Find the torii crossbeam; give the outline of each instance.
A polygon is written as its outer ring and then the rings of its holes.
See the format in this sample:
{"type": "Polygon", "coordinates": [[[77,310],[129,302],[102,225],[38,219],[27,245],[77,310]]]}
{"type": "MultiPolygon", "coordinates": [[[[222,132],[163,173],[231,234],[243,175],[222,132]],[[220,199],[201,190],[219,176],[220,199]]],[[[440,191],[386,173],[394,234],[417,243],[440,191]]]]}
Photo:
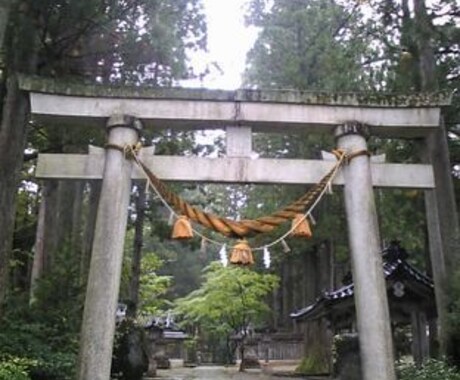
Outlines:
{"type": "MultiPolygon", "coordinates": [[[[443,96],[400,96],[311,93],[291,91],[262,91],[254,90],[220,91],[182,89],[111,88],[100,86],[67,85],[52,81],[23,77],[20,88],[30,92],[32,113],[36,121],[71,127],[78,125],[108,126],[109,130],[108,144],[136,144],[141,125],[148,128],[227,128],[227,157],[213,159],[193,157],[157,157],[146,149],[142,158],[158,177],[171,181],[189,181],[259,183],[316,183],[333,164],[328,161],[251,159],[251,131],[290,133],[294,131],[335,134],[338,146],[350,152],[367,149],[366,138],[369,134],[388,137],[419,138],[438,129],[442,106],[450,104],[450,98],[443,96]]],[[[109,380],[115,317],[131,179],[141,177],[119,150],[108,149],[105,153],[93,148],[88,155],[40,155],[37,173],[40,178],[103,178],[87,292],[80,348],[79,380],[109,380]]],[[[353,159],[336,180],[336,184],[344,184],[355,293],[364,380],[395,380],[388,308],[381,265],[379,237],[372,186],[432,189],[434,185],[431,165],[410,165],[377,163],[362,155],[353,159]]]]}

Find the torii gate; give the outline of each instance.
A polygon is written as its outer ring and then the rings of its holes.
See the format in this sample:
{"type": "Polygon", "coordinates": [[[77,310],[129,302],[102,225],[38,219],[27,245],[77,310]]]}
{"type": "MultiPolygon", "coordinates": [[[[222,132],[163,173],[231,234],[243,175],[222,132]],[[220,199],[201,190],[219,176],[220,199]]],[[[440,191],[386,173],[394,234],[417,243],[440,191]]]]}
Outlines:
{"type": "MultiPolygon", "coordinates": [[[[106,126],[108,130],[108,143],[121,146],[138,143],[140,128],[227,128],[227,158],[214,158],[155,156],[145,148],[141,154],[142,159],[160,179],[171,181],[306,184],[316,183],[335,163],[326,161],[275,159],[251,159],[251,130],[286,133],[297,131],[335,134],[338,147],[350,152],[366,150],[368,134],[389,137],[419,138],[428,135],[439,127],[442,106],[449,105],[450,99],[444,96],[392,96],[353,94],[346,95],[289,91],[174,89],[118,88],[99,86],[67,85],[48,80],[22,77],[21,88],[30,92],[31,108],[34,119],[49,124],[106,126]]],[[[104,155],[94,149],[87,155],[39,155],[37,177],[61,179],[103,179],[98,211],[87,290],[80,345],[79,380],[109,380],[114,330],[131,182],[131,178],[144,178],[119,150],[107,149],[104,155]]],[[[362,155],[353,159],[336,179],[334,184],[344,185],[345,198],[355,291],[355,300],[364,380],[395,380],[389,313],[380,257],[380,245],[373,190],[373,186],[434,189],[433,171],[431,165],[417,164],[410,165],[374,163],[366,156],[362,155]]],[[[432,262],[436,281],[441,281],[442,265],[442,255],[432,262]]],[[[431,232],[430,240],[439,241],[439,228],[431,232]]]]}

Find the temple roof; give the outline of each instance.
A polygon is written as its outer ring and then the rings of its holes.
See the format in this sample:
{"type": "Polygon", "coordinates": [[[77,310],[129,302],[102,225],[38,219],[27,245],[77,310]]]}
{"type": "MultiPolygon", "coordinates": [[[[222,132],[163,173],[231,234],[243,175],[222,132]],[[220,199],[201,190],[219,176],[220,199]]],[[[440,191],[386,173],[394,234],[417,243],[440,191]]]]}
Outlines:
{"type": "MultiPolygon", "coordinates": [[[[397,242],[393,242],[390,246],[383,251],[383,269],[387,287],[387,291],[392,289],[396,298],[402,298],[404,293],[398,295],[397,292],[408,288],[419,297],[434,302],[434,285],[432,279],[417,269],[407,261],[407,252],[397,242]]],[[[325,292],[313,303],[305,307],[290,314],[291,318],[296,319],[314,319],[326,316],[331,313],[334,309],[348,301],[350,306],[353,306],[354,284],[351,280],[351,273],[345,277],[345,285],[337,289],[330,292],[325,292]]]]}

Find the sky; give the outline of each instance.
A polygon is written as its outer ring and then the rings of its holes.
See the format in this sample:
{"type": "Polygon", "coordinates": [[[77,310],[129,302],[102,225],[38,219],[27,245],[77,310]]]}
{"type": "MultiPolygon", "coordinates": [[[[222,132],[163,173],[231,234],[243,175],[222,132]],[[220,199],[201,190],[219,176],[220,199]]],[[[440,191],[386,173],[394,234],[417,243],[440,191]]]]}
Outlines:
{"type": "Polygon", "coordinates": [[[254,28],[247,28],[244,24],[244,5],[247,0],[203,0],[208,26],[208,54],[201,53],[195,54],[192,58],[192,63],[198,70],[205,67],[207,62],[216,62],[220,70],[215,67],[212,68],[211,74],[204,78],[201,82],[197,80],[182,83],[183,86],[233,90],[241,87],[241,76],[244,70],[245,64],[246,54],[253,45],[257,36],[257,30],[254,28]]]}

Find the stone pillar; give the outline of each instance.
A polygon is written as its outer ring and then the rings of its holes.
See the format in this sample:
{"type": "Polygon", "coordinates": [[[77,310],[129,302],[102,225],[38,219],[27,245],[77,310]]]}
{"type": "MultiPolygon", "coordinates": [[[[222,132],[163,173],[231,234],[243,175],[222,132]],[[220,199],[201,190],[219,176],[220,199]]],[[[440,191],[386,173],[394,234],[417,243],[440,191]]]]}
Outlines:
{"type": "MultiPolygon", "coordinates": [[[[354,285],[354,293],[363,376],[363,380],[395,380],[394,359],[387,295],[384,279],[376,211],[373,191],[369,157],[365,155],[359,155],[351,160],[343,169],[345,184],[344,191],[354,285]]],[[[337,128],[335,132],[339,148],[345,149],[349,153],[367,150],[366,136],[368,131],[365,126],[355,123],[348,123],[337,128]]]]}
{"type": "MultiPolygon", "coordinates": [[[[80,352],[78,372],[78,380],[110,380],[110,374],[113,343],[115,327],[115,316],[118,300],[125,234],[127,222],[129,201],[131,189],[131,178],[132,162],[125,158],[124,152],[114,149],[107,149],[105,156],[105,162],[100,199],[98,209],[87,288],[80,343],[80,352]]],[[[124,115],[115,115],[110,118],[107,125],[108,131],[108,143],[120,146],[137,143],[141,126],[140,122],[132,117],[124,115]]]]}

